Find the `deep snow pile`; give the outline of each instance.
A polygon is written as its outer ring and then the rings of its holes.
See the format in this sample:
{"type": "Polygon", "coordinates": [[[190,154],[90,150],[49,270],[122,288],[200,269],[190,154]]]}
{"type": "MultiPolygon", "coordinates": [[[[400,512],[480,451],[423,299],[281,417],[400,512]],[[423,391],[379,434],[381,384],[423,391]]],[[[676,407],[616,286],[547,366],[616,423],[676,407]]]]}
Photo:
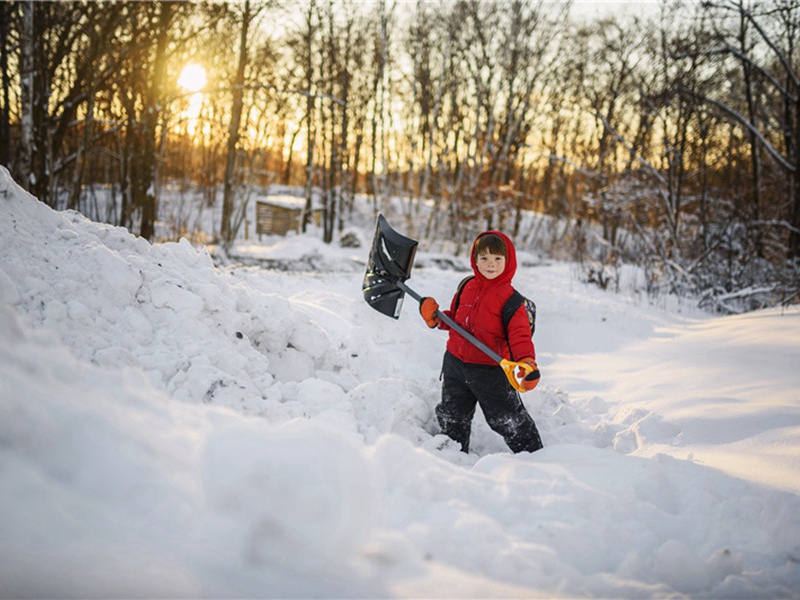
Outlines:
{"type": "MultiPolygon", "coordinates": [[[[92,223],[75,213],[55,213],[26,194],[0,169],[0,469],[0,597],[318,597],[467,597],[596,596],[789,597],[800,591],[800,349],[800,310],[769,311],[733,318],[690,317],[646,306],[644,302],[587,288],[574,280],[567,265],[527,267],[524,252],[516,284],[538,302],[540,317],[536,340],[545,380],[524,398],[543,434],[546,449],[533,455],[510,455],[500,438],[478,421],[470,456],[458,452],[437,430],[433,416],[444,337],[422,325],[411,302],[397,322],[378,314],[363,302],[360,289],[366,250],[329,247],[299,236],[282,241],[282,248],[240,248],[240,252],[307,263],[325,271],[281,272],[234,266],[216,270],[207,252],[186,243],[151,245],[118,228],[92,223]]],[[[421,252],[411,286],[446,301],[463,273],[436,268],[437,261],[421,252]]]]}

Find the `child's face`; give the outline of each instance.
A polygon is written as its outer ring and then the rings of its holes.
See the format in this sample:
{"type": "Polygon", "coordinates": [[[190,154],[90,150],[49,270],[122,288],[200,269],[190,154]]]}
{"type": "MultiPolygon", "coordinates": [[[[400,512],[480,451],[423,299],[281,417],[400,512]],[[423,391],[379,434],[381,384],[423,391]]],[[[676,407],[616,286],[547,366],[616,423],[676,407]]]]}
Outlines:
{"type": "Polygon", "coordinates": [[[476,262],[479,273],[487,279],[491,280],[502,274],[506,265],[506,258],[502,255],[485,252],[478,255],[476,259],[476,262]]]}

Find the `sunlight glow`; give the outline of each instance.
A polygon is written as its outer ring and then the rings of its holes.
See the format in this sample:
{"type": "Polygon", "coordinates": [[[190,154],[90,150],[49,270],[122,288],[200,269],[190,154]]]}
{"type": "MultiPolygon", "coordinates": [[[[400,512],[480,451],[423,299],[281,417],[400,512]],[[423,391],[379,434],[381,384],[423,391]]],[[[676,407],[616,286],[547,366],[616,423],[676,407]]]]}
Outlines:
{"type": "Polygon", "coordinates": [[[205,68],[199,64],[190,63],[184,67],[178,79],[178,84],[189,92],[198,92],[207,84],[207,76],[205,68]]]}
{"type": "Polygon", "coordinates": [[[204,99],[204,95],[200,92],[192,94],[189,98],[189,103],[188,107],[184,113],[185,116],[188,121],[187,130],[190,135],[194,135],[197,130],[198,121],[202,110],[204,99]]]}
{"type": "Polygon", "coordinates": [[[204,94],[200,92],[205,86],[207,82],[207,74],[205,68],[201,65],[193,63],[189,63],[183,69],[178,79],[179,86],[191,93],[188,100],[188,107],[183,113],[184,118],[188,121],[187,126],[187,131],[190,135],[194,135],[197,130],[198,121],[203,106],[204,94]]]}

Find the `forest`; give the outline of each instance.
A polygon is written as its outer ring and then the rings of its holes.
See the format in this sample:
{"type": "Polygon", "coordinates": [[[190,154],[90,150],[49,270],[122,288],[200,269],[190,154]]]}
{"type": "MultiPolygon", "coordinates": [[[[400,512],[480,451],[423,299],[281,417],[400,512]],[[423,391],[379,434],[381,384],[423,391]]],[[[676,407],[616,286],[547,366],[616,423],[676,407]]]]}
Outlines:
{"type": "MultiPolygon", "coordinates": [[[[647,295],[680,294],[713,311],[732,313],[800,302],[800,0],[660,1],[647,15],[611,12],[587,18],[576,4],[546,0],[304,0],[242,0],[234,2],[36,1],[0,1],[0,161],[20,185],[49,206],[120,226],[154,242],[162,197],[177,190],[200,203],[221,203],[221,219],[210,241],[225,247],[237,237],[247,201],[273,184],[301,190],[310,216],[313,202],[321,208],[323,241],[333,243],[347,227],[356,195],[369,197],[377,214],[390,201],[402,207],[403,229],[429,245],[445,239],[464,247],[480,229],[501,227],[553,258],[579,261],[588,280],[612,289],[624,264],[644,270],[647,295]],[[523,210],[541,214],[535,229],[523,231],[523,210]]],[[[174,238],[199,235],[175,224],[174,238]]]]}

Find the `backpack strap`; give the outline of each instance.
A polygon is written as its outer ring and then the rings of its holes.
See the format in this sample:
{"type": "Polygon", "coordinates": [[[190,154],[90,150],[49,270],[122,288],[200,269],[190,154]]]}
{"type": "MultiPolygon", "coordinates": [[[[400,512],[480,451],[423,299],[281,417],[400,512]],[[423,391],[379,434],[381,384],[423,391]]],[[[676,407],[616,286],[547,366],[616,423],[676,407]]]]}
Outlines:
{"type": "Polygon", "coordinates": [[[515,289],[512,294],[505,303],[502,309],[502,318],[504,330],[506,333],[506,337],[508,337],[508,326],[511,319],[516,312],[523,304],[525,299],[523,295],[515,289]]]}
{"type": "MultiPolygon", "coordinates": [[[[530,328],[531,337],[535,330],[536,308],[535,304],[532,300],[528,299],[515,289],[504,305],[501,313],[506,340],[509,345],[510,352],[510,341],[508,331],[508,326],[511,320],[520,307],[524,307],[530,328]]],[[[512,354],[512,360],[514,359],[512,354]]]]}
{"type": "Polygon", "coordinates": [[[461,296],[463,289],[468,282],[476,276],[474,275],[470,275],[461,280],[461,281],[458,285],[454,300],[453,309],[453,316],[456,313],[459,305],[461,296]]]}

